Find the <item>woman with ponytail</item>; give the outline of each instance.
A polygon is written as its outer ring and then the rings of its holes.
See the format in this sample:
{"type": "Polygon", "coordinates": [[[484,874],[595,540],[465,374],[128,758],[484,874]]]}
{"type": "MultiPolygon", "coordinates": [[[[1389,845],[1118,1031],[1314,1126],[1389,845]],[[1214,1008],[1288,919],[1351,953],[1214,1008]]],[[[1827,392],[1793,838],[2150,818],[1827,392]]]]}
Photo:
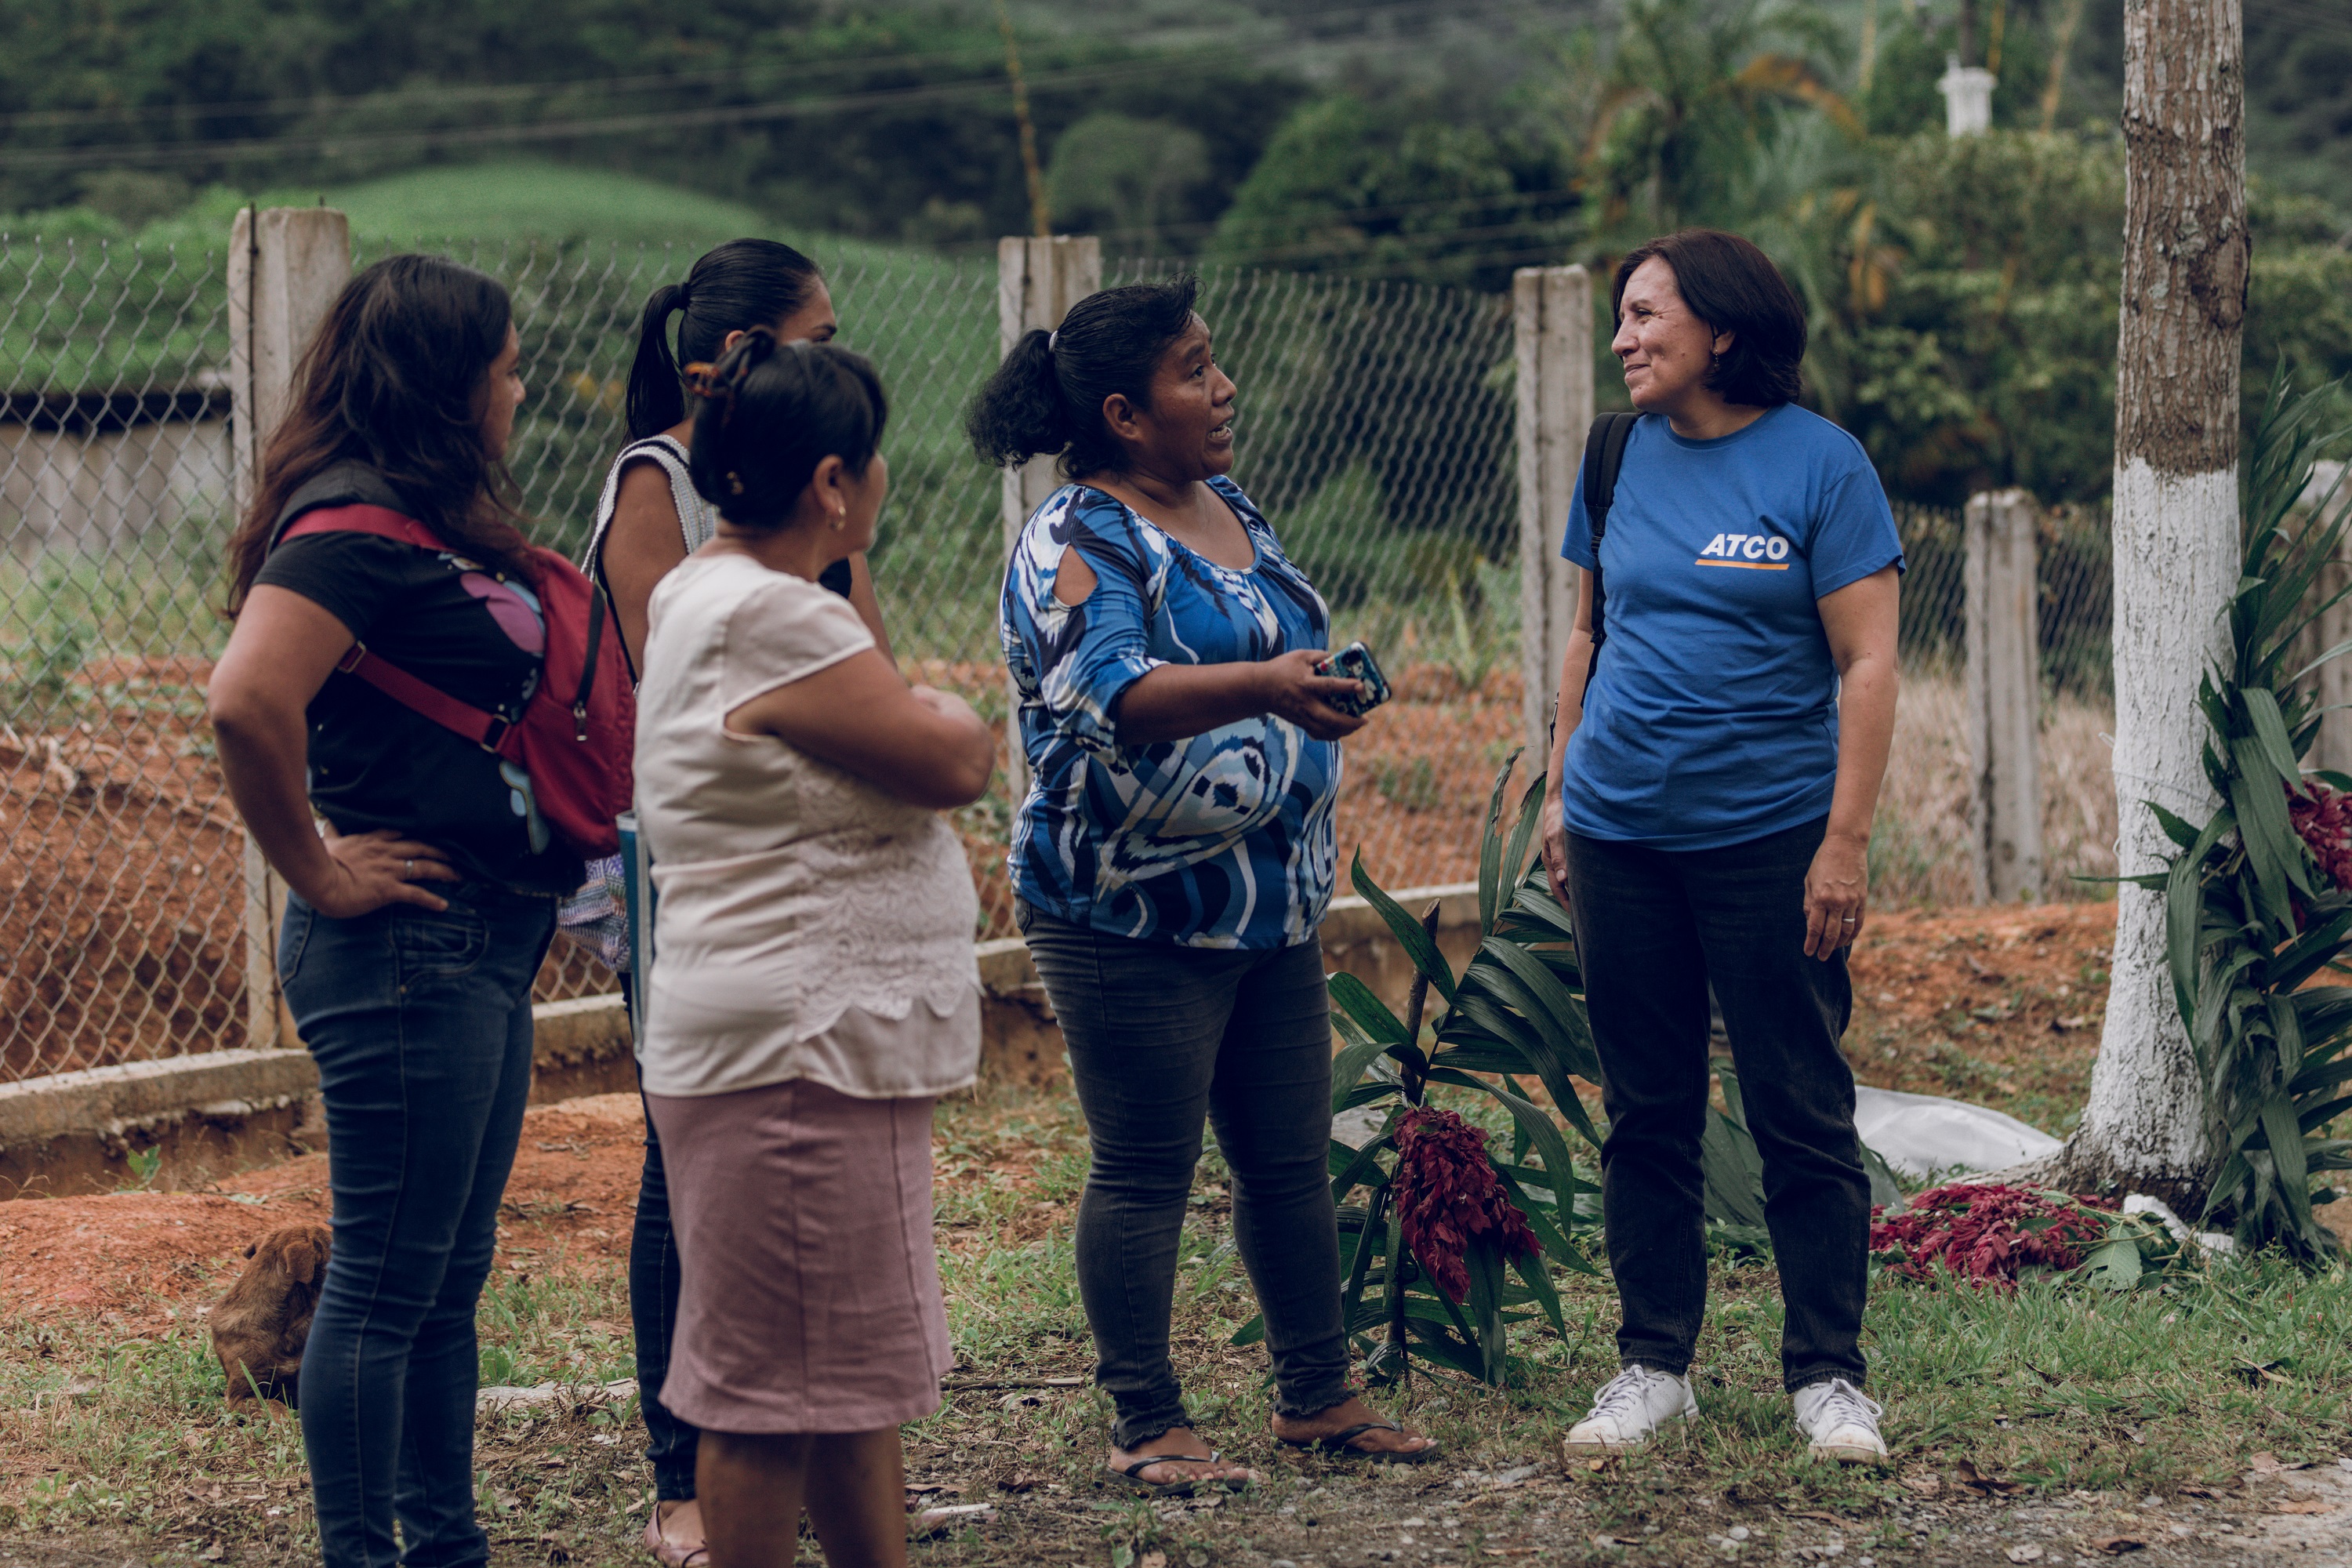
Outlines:
{"type": "MultiPolygon", "coordinates": [[[[715,361],[754,328],[767,328],[781,341],[831,342],[839,329],[829,291],[814,263],[789,245],[744,237],[718,247],[696,260],[683,284],[664,284],[648,298],[625,403],[629,443],[614,459],[600,503],[584,567],[610,595],[634,668],[641,659],[648,600],[656,583],[714,534],[716,513],[693,489],[686,465],[693,431],[680,365],[715,361]],[[670,347],[670,321],[677,317],[677,351],[670,347]]],[[[887,658],[889,646],[862,552],[829,570],[824,585],[851,600],[887,658]]]]}
{"type": "Polygon", "coordinates": [[[1116,1420],[1108,1470],[1164,1495],[1257,1477],[1217,1455],[1192,1429],[1168,1347],[1178,1247],[1206,1119],[1233,1173],[1234,1238],[1263,1309],[1276,1390],[1276,1438],[1348,1458],[1418,1461],[1435,1445],[1376,1414],[1349,1386],[1334,1205],[1328,1184],[1331,1039],[1318,929],[1332,891],[1339,741],[1364,721],[1333,706],[1359,686],[1317,673],[1329,633],[1328,608],[1254,505],[1231,479],[1235,384],[1219,367],[1189,279],[1102,290],[1076,303],[1055,332],[1027,332],[972,404],[967,427],[979,454],[998,466],[1054,454],[1067,482],[1033,513],[1014,545],[1003,599],[1003,626],[1031,779],[1011,847],[1017,919],[1063,1029],[1092,1152],[1075,1237],[1080,1288],[1116,1420]]]}
{"type": "MultiPolygon", "coordinates": [[[[693,486],[689,458],[695,430],[682,364],[715,363],[753,331],[767,331],[776,341],[829,342],[838,329],[829,292],[814,262],[793,247],[766,239],[742,238],[718,247],[697,259],[683,283],[663,284],[646,301],[625,404],[629,439],[609,468],[583,567],[608,596],[634,672],[641,669],[650,599],[657,584],[718,531],[719,511],[693,486]],[[677,322],[677,353],[669,342],[673,317],[677,322]]],[[[641,1394],[656,1497],[644,1542],[669,1568],[692,1563],[704,1544],[695,1483],[696,1429],[670,1414],[660,1399],[677,1309],[679,1269],[659,1141],[649,1120],[630,1255],[630,1295],[641,1394]]],[[[589,881],[563,906],[562,923],[619,972],[625,992],[640,978],[629,975],[622,863],[612,859],[591,865],[589,881]]],[[[826,567],[821,584],[852,603],[886,659],[890,648],[862,550],[826,567]]]]}
{"type": "Polygon", "coordinates": [[[980,1047],[980,982],[971,938],[979,907],[960,839],[939,813],[977,799],[994,767],[993,733],[958,697],[906,683],[854,611],[816,580],[871,542],[887,487],[883,389],[871,365],[853,353],[753,331],[707,370],[690,468],[697,492],[719,510],[718,535],[665,578],[651,598],[637,739],[637,804],[658,884],[657,949],[640,1060],[648,1113],[667,1149],[684,1274],[663,1401],[698,1428],[697,1489],[712,1568],[791,1563],[803,1508],[834,1568],[902,1568],[908,1538],[899,1425],[936,1411],[951,1355],[933,1244],[930,1141],[933,1100],[973,1081],[980,1047]]]}

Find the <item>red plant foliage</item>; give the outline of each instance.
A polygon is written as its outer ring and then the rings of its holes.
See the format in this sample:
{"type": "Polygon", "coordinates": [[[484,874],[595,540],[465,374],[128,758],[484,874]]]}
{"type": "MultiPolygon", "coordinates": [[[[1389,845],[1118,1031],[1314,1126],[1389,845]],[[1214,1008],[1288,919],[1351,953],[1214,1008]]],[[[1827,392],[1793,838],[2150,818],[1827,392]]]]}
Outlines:
{"type": "Polygon", "coordinates": [[[1882,1219],[1874,1210],[1869,1242],[1872,1252],[1894,1255],[1887,1267],[1898,1277],[1933,1283],[1937,1268],[1978,1286],[2014,1291],[2021,1269],[2037,1266],[2061,1271],[2080,1266],[2088,1247],[2105,1237],[2105,1224],[2088,1201],[2006,1185],[1951,1184],[1920,1194],[1903,1212],[1882,1219]]]}
{"type": "Polygon", "coordinates": [[[1395,1136],[1400,1157],[1392,1185],[1404,1241],[1450,1299],[1459,1303],[1466,1297],[1469,1284],[1465,1255],[1472,1243],[1480,1238],[1493,1239],[1506,1258],[1537,1251],[1537,1239],[1501,1186],[1486,1151],[1489,1134],[1448,1110],[1422,1107],[1406,1110],[1395,1136]]]}
{"type": "Polygon", "coordinates": [[[2339,889],[2352,890],[2352,805],[2345,795],[2315,781],[2306,781],[2304,792],[2286,791],[2291,825],[2309,848],[2315,861],[2339,889]]]}

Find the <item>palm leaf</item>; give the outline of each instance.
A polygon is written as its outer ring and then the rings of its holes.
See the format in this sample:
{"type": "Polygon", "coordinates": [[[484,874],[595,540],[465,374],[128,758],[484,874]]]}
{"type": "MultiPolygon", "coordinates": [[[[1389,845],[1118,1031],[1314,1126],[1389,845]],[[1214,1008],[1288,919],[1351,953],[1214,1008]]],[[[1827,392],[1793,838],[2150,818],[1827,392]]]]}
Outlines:
{"type": "Polygon", "coordinates": [[[1419,921],[1406,913],[1379,885],[1364,868],[1360,847],[1350,870],[1351,886],[1382,919],[1420,973],[1451,1003],[1455,994],[1455,981],[1450,962],[1444,958],[1419,921]]]}

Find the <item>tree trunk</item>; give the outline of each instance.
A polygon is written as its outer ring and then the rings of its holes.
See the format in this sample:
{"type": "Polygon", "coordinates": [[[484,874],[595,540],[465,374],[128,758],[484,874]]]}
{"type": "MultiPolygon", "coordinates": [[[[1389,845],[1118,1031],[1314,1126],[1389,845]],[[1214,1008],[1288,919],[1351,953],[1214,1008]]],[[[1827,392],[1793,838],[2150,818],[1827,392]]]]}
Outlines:
{"type": "MultiPolygon", "coordinates": [[[[2127,173],[2114,495],[2116,739],[2113,763],[2119,805],[2118,863],[2126,876],[2159,870],[2173,849],[2146,805],[2151,799],[2200,824],[2217,805],[2199,760],[2208,729],[2195,700],[2200,677],[2229,656],[2222,615],[2237,579],[2241,554],[2238,496],[2241,339],[2249,264],[2243,176],[2242,0],[2126,0],[2127,173]]],[[[2191,1217],[2201,1208],[2215,1161],[2199,1073],[2168,976],[2162,895],[2121,888],[2108,1010],[2084,1119],[2051,1173],[2067,1187],[2150,1193],[2191,1217]]]]}

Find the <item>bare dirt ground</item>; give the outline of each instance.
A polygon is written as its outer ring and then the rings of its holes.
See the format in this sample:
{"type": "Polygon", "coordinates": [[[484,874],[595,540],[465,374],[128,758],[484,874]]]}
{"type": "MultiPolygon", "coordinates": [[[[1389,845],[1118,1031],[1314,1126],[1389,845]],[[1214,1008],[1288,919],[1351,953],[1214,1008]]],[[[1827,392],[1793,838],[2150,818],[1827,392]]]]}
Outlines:
{"type": "MultiPolygon", "coordinates": [[[[2058,1131],[2082,1100],[2096,1045],[2114,906],[2099,904],[1876,913],[1854,953],[1855,1018],[1846,1039],[1859,1079],[1883,1087],[1958,1096],[2008,1110],[2058,1131]]],[[[172,1300],[199,1287],[218,1264],[270,1227],[326,1214],[326,1155],[314,1152],[194,1194],[138,1193],[0,1203],[0,1310],[34,1320],[58,1313],[116,1312],[126,1323],[152,1329],[172,1300]]],[[[500,1265],[510,1271],[621,1267],[641,1156],[642,1122],[633,1097],[600,1096],[531,1110],[508,1192],[500,1265]]],[[[1068,1217],[1038,1209],[990,1230],[994,1244],[1021,1243],[1068,1217]]],[[[1018,1148],[992,1162],[990,1173],[1021,1184],[1033,1176],[1018,1148]]]]}
{"type": "Polygon", "coordinates": [[[2070,1130],[2087,1094],[2089,1070],[2103,1024],[2115,915],[2113,902],[1953,909],[1900,909],[1873,912],[1851,958],[1856,1009],[1844,1045],[1860,1079],[1878,1087],[1963,1099],[2000,1109],[2061,1136],[2070,1130]]]}
{"type": "MultiPolygon", "coordinates": [[[[937,1142],[940,1247],[961,1358],[942,1412],[908,1431],[908,1507],[985,1503],[992,1512],[916,1543],[919,1564],[1112,1563],[1113,1568],[1351,1568],[1360,1563],[1772,1562],[1865,1568],[2084,1564],[2122,1556],[2168,1568],[2352,1563],[2352,1444],[2340,1394],[2344,1282],[2231,1287],[2111,1304],[2043,1291],[2008,1306],[1953,1290],[1881,1294],[1875,1352],[1905,1383],[1888,1395],[1899,1468],[1885,1478],[1795,1464],[1772,1359],[1778,1290],[1769,1268],[1718,1267],[1700,1392],[1705,1421],[1638,1458],[1563,1467],[1556,1438],[1610,1366],[1606,1285],[1570,1281],[1572,1342],[1537,1346],[1529,1382],[1503,1393],[1430,1371],[1381,1400],[1446,1442],[1441,1461],[1384,1471],[1279,1449],[1267,1441],[1263,1352],[1225,1343],[1246,1300],[1229,1256],[1229,1201],[1213,1168],[1203,1173],[1173,1345],[1203,1424],[1268,1479],[1251,1495],[1151,1500],[1099,1477],[1102,1423],[1066,1249],[1085,1141],[1065,1100],[1048,1089],[943,1108],[937,1142]],[[2234,1314],[2219,1341],[2255,1372],[2162,1371],[2172,1323],[2189,1312],[2234,1314]],[[2300,1363],[2274,1344],[2317,1333],[2300,1363]]],[[[0,1390],[1,1506],[0,1568],[296,1563],[314,1551],[299,1441],[289,1421],[238,1424],[219,1412],[200,1323],[257,1234],[325,1213],[325,1157],[313,1153],[201,1192],[0,1203],[0,1390]]],[[[2054,1127],[2078,1101],[2096,1041],[2108,906],[1883,914],[1857,953],[1853,1058],[1866,1081],[1974,1097],[2054,1127]]],[[[531,1110],[509,1192],[482,1339],[509,1382],[597,1385],[628,1370],[625,1261],[642,1130],[633,1096],[604,1096],[531,1110]]],[[[568,1396],[483,1417],[477,1461],[498,1564],[631,1563],[648,1495],[633,1405],[568,1396]]]]}

